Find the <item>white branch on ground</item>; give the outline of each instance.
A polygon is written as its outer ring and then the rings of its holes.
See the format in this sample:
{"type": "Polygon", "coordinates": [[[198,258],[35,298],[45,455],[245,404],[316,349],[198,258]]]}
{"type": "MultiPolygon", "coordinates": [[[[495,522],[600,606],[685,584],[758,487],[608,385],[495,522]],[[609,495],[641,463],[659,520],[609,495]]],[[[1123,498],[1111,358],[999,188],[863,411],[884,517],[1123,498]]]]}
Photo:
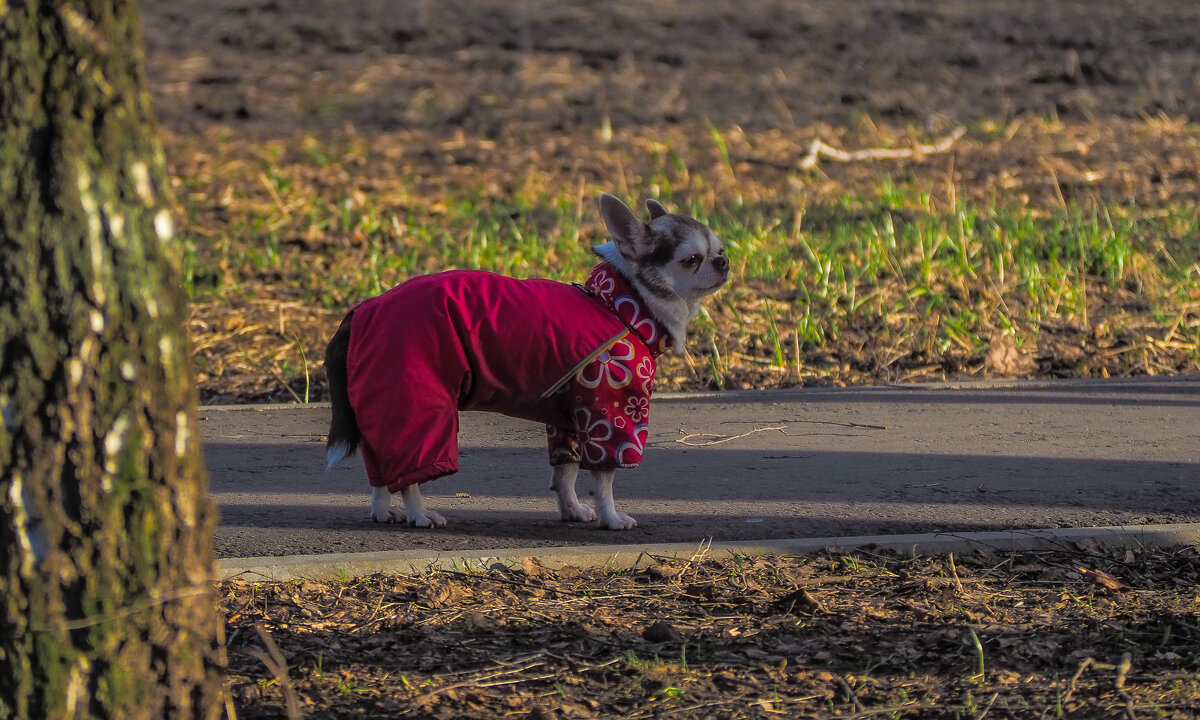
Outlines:
{"type": "Polygon", "coordinates": [[[959,126],[941,140],[931,144],[920,144],[907,148],[871,148],[854,151],[846,151],[827,144],[818,138],[813,140],[809,147],[808,151],[798,164],[801,169],[811,169],[817,165],[821,157],[838,162],[854,162],[866,160],[891,159],[903,159],[947,152],[966,132],[965,126],[959,126]]]}

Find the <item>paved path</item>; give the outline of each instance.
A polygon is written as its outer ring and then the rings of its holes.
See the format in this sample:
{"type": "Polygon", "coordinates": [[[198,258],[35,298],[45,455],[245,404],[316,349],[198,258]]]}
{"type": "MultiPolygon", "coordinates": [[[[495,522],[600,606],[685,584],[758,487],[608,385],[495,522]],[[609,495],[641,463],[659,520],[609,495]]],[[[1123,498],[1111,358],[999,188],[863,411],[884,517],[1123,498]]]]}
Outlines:
{"type": "Polygon", "coordinates": [[[650,448],[640,469],[617,474],[617,506],[639,519],[639,528],[621,533],[556,520],[541,426],[493,415],[464,413],[460,437],[461,473],[424,486],[429,505],[448,517],[449,526],[435,531],[372,523],[367,519],[368,489],[358,457],[324,473],[322,437],[329,413],[326,405],[203,407],[200,412],[211,490],[223,513],[216,540],[219,558],[396,550],[463,552],[498,548],[752,540],[857,535],[1200,522],[1200,377],[963,386],[939,385],[753,392],[658,397],[652,407],[650,448]]]}

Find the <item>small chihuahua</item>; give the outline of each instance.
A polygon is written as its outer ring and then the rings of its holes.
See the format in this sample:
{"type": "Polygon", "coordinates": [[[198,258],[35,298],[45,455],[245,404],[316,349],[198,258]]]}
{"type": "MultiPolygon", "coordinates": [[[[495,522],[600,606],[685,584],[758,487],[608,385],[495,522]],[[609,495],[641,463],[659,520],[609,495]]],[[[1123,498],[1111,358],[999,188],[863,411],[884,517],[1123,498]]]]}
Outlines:
{"type": "Polygon", "coordinates": [[[612,240],[593,249],[599,261],[582,287],[541,279],[518,280],[482,271],[451,271],[414,278],[349,311],[326,349],[325,364],[333,404],[327,447],[328,467],[361,449],[372,492],[371,515],[375,521],[405,521],[415,527],[443,527],[445,518],[425,507],[418,485],[458,471],[457,438],[459,410],[486,410],[546,424],[554,490],[562,521],[594,522],[608,529],[630,529],[638,523],[615,508],[612,488],[615,469],[639,466],[648,434],[649,402],[658,355],[668,349],[683,353],[686,325],[699,311],[701,300],[725,285],[731,268],[720,241],[708,227],[688,216],[670,213],[656,200],[646,200],[651,220],[646,223],[616,197],[605,193],[598,204],[612,240]],[[580,467],[592,471],[596,510],[579,501],[574,487],[580,467]],[[405,509],[399,514],[391,508],[391,494],[400,491],[405,509]]]}

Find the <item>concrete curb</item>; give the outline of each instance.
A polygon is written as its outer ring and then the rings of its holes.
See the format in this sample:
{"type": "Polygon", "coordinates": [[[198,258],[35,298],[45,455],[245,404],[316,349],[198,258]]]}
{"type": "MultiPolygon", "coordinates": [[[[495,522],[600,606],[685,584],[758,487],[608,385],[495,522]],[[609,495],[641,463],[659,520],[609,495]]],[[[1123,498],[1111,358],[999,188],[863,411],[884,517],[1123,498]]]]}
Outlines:
{"type": "Polygon", "coordinates": [[[526,558],[534,558],[547,567],[603,568],[621,570],[655,562],[659,558],[691,559],[697,556],[768,555],[802,555],[823,552],[849,552],[857,549],[892,550],[909,556],[969,552],[982,549],[1005,552],[1070,548],[1072,544],[1086,539],[1117,547],[1141,546],[1172,547],[1200,545],[1200,523],[1030,530],[812,538],[689,544],[621,545],[515,548],[462,553],[419,551],[400,551],[294,556],[233,558],[218,561],[218,580],[281,581],[302,579],[316,581],[347,580],[378,573],[409,574],[439,569],[482,570],[496,564],[518,565],[526,558]]]}
{"type": "MultiPolygon", "coordinates": [[[[764,398],[769,400],[790,395],[807,397],[820,393],[843,393],[852,392],[875,393],[883,391],[964,390],[990,391],[995,390],[1032,390],[1045,389],[1064,390],[1091,388],[1098,391],[1159,386],[1170,384],[1200,385],[1200,375],[1173,375],[1169,376],[1142,376],[1098,379],[1086,378],[960,380],[954,381],[911,383],[886,383],[846,387],[757,389],[713,391],[663,391],[654,393],[654,398],[673,400],[716,399],[732,401],[764,398]]],[[[214,411],[250,412],[285,411],[310,408],[327,409],[330,405],[328,401],[306,403],[296,402],[217,404],[199,406],[199,412],[214,411]]]]}

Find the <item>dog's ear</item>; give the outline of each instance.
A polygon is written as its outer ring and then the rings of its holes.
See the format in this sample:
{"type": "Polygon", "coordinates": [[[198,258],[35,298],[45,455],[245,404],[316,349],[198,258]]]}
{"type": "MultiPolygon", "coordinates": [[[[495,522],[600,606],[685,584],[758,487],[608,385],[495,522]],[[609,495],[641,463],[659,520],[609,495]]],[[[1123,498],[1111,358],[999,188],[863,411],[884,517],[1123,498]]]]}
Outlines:
{"type": "Polygon", "coordinates": [[[630,260],[634,260],[646,254],[650,248],[649,227],[635,215],[633,211],[620,200],[611,194],[605,193],[600,197],[600,207],[603,220],[620,254],[630,260]]]}
{"type": "Polygon", "coordinates": [[[669,214],[668,210],[660,203],[656,200],[652,199],[647,199],[645,204],[650,213],[650,217],[651,221],[669,214]]]}

